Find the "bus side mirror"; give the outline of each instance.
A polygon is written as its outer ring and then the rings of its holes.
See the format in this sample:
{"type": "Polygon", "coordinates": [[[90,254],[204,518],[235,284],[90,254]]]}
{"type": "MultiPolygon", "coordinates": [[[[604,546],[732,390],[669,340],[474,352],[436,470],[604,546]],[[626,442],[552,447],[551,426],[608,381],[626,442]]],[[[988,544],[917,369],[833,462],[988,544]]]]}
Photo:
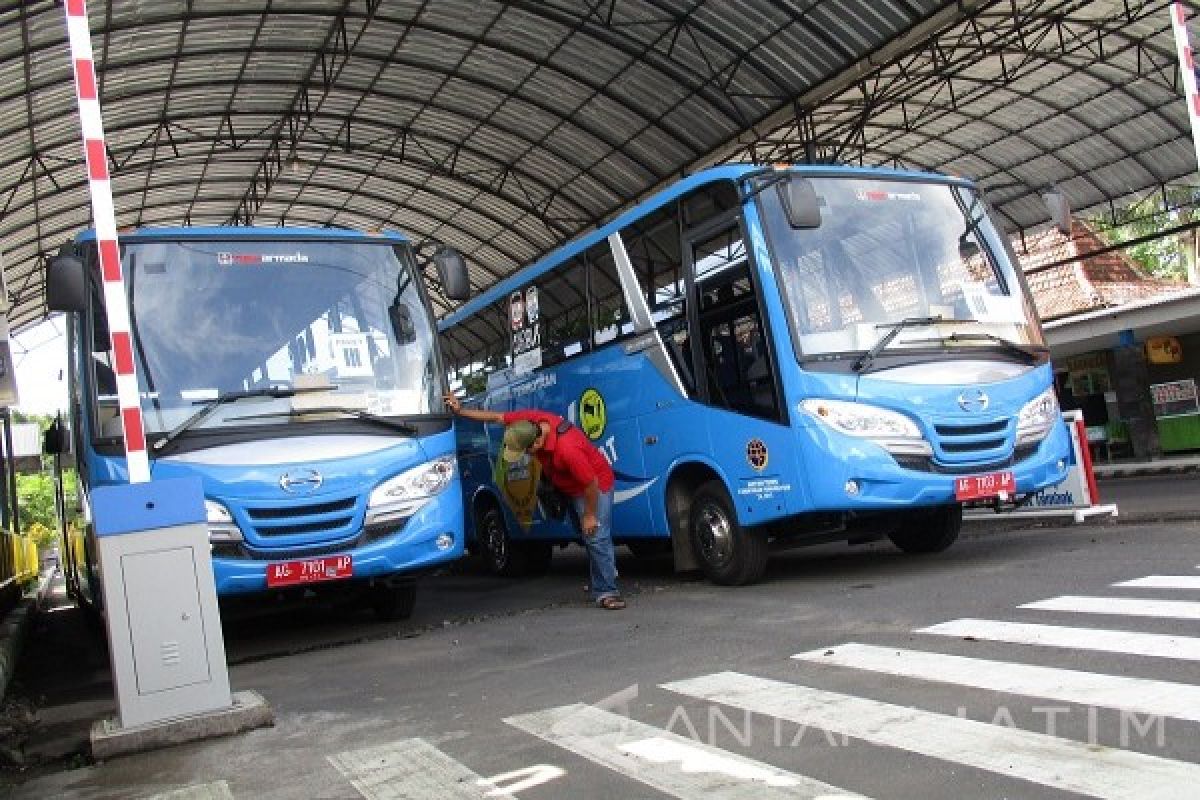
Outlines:
{"type": "Polygon", "coordinates": [[[432,257],[438,273],[438,278],[445,294],[450,300],[463,301],[470,297],[470,287],[466,263],[461,254],[455,249],[443,246],[438,248],[432,257]]]}
{"type": "Polygon", "coordinates": [[[81,312],[86,310],[87,297],[85,283],[85,273],[83,263],[79,258],[69,255],[58,255],[49,260],[46,275],[46,302],[50,311],[81,312]]]}
{"type": "Polygon", "coordinates": [[[814,229],[820,227],[822,221],[818,197],[810,180],[797,176],[793,176],[779,185],[779,192],[788,223],[793,229],[814,229]]]}

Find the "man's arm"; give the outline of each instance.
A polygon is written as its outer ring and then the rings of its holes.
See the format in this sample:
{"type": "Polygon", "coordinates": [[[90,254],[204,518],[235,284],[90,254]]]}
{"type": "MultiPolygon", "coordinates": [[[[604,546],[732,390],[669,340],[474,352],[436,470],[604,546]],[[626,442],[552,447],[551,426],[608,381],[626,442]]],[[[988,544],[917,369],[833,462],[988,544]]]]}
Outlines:
{"type": "Polygon", "coordinates": [[[444,396],[444,402],[453,414],[481,422],[503,423],[503,413],[497,412],[480,409],[462,408],[460,399],[451,393],[444,396]]]}
{"type": "Polygon", "coordinates": [[[594,477],[584,489],[584,512],[581,522],[582,533],[586,536],[594,535],[598,528],[597,512],[599,495],[598,482],[594,477]]]}

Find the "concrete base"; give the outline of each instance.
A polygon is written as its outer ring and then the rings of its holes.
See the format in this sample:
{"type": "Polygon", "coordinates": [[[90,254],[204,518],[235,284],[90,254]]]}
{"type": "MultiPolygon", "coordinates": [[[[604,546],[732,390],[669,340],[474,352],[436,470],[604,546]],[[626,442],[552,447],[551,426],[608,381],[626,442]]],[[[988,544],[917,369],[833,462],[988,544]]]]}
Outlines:
{"type": "Polygon", "coordinates": [[[99,720],[93,724],[90,736],[91,753],[95,760],[102,761],[119,756],[171,746],[201,739],[230,735],[261,727],[274,726],[274,714],[262,696],[252,691],[233,692],[233,705],[228,708],[147,725],[123,729],[114,718],[99,720]]]}

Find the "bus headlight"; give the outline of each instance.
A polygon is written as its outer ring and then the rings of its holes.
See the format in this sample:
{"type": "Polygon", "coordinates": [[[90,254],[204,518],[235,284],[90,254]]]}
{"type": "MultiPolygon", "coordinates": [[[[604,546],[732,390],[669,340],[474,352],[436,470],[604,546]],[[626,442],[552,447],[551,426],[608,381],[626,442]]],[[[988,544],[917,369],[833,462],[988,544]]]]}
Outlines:
{"type": "Polygon", "coordinates": [[[244,538],[229,510],[222,504],[213,500],[205,499],[206,518],[210,543],[220,543],[241,542],[244,538]]]}
{"type": "Polygon", "coordinates": [[[892,453],[910,455],[932,455],[932,448],[922,435],[915,422],[903,414],[868,404],[824,399],[810,398],[801,402],[800,409],[838,431],[851,436],[873,440],[892,453]]]}
{"type": "Polygon", "coordinates": [[[1061,416],[1057,400],[1053,388],[1049,388],[1024,405],[1019,413],[1017,423],[1016,446],[1039,442],[1046,436],[1061,416]]]}
{"type": "Polygon", "coordinates": [[[432,497],[440,493],[450,486],[456,473],[456,456],[447,454],[413,468],[385,481],[373,490],[369,497],[366,521],[368,525],[411,516],[432,497]]]}

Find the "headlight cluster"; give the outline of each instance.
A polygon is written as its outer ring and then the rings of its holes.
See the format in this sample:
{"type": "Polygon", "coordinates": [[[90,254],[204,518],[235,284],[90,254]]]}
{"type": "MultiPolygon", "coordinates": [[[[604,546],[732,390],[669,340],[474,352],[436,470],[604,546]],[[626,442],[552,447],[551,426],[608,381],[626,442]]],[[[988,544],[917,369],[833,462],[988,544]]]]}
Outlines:
{"type": "Polygon", "coordinates": [[[1053,389],[1049,388],[1024,405],[1018,414],[1016,441],[1017,446],[1041,441],[1061,417],[1059,406],[1053,389]]]}
{"type": "Polygon", "coordinates": [[[222,503],[205,498],[206,518],[210,543],[239,542],[243,540],[243,536],[231,513],[222,503]]]}
{"type": "Polygon", "coordinates": [[[380,484],[369,496],[368,503],[367,524],[377,523],[410,516],[430,499],[451,485],[456,471],[456,460],[454,455],[444,455],[406,471],[380,484]]]}
{"type": "Polygon", "coordinates": [[[930,455],[932,451],[931,446],[925,440],[915,422],[903,414],[875,406],[861,403],[811,398],[800,403],[801,409],[832,428],[847,435],[873,440],[891,452],[901,454],[930,455]]]}

